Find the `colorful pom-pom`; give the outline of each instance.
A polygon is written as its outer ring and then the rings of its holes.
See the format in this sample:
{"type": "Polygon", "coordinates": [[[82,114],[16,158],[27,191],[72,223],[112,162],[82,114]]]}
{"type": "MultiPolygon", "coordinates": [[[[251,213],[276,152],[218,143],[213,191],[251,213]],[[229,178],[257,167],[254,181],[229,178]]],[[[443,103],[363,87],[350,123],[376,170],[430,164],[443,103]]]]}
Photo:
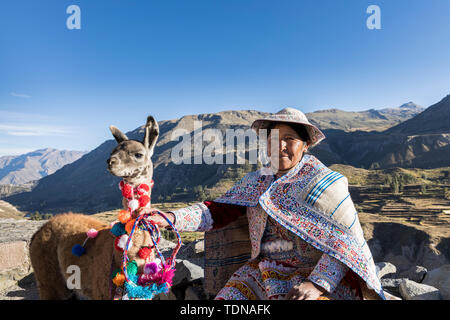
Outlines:
{"type": "Polygon", "coordinates": [[[111,276],[112,280],[113,279],[115,278],[117,274],[121,273],[121,269],[120,268],[116,268],[113,272],[111,276]]]}
{"type": "Polygon", "coordinates": [[[85,248],[82,246],[78,244],[77,244],[72,247],[72,254],[74,254],[74,255],[79,257],[83,255],[85,252],[85,248]]]}
{"type": "Polygon", "coordinates": [[[92,228],[93,229],[88,230],[87,235],[89,238],[93,239],[97,237],[98,233],[98,231],[97,230],[92,228]]]}
{"type": "Polygon", "coordinates": [[[125,277],[124,274],[120,273],[117,273],[113,279],[112,282],[118,287],[122,286],[123,285],[125,281],[125,277]]]}
{"type": "Polygon", "coordinates": [[[131,233],[133,226],[136,220],[137,219],[134,219],[130,220],[126,223],[125,228],[126,232],[129,234],[131,233]]]}
{"type": "Polygon", "coordinates": [[[121,187],[123,197],[128,198],[126,199],[132,198],[133,194],[133,187],[131,185],[127,184],[123,184],[122,189],[121,187]]]}
{"type": "Polygon", "coordinates": [[[128,201],[128,207],[130,211],[134,211],[139,208],[139,201],[135,199],[128,201]]]}
{"type": "Polygon", "coordinates": [[[139,206],[141,207],[145,207],[150,201],[150,197],[147,195],[142,195],[139,199],[139,206]]]}
{"type": "MultiPolygon", "coordinates": [[[[123,252],[126,246],[126,244],[128,240],[129,236],[125,234],[121,236],[116,238],[114,242],[115,249],[121,252],[123,252]]],[[[132,247],[132,241],[130,241],[129,247],[132,247]]]]}
{"type": "Polygon", "coordinates": [[[163,293],[168,293],[169,289],[168,285],[165,283],[158,285],[154,283],[148,286],[138,286],[135,284],[139,281],[139,277],[136,275],[130,275],[129,278],[132,283],[126,282],[125,285],[125,289],[127,293],[129,298],[152,299],[156,295],[163,293]]]}
{"type": "Polygon", "coordinates": [[[111,233],[117,237],[118,237],[126,233],[125,226],[123,223],[118,222],[113,225],[111,229],[111,233]]]}
{"type": "Polygon", "coordinates": [[[118,214],[118,218],[121,223],[126,224],[131,218],[131,213],[127,210],[120,210],[118,214]]]}
{"type": "Polygon", "coordinates": [[[144,267],[144,274],[146,274],[150,275],[156,273],[158,271],[158,267],[157,263],[153,262],[149,262],[151,263],[146,263],[144,267]]]}
{"type": "Polygon", "coordinates": [[[138,251],[138,255],[140,258],[145,260],[146,259],[151,255],[152,251],[153,250],[147,247],[143,247],[138,251]]]}
{"type": "Polygon", "coordinates": [[[159,284],[166,283],[167,283],[168,286],[171,287],[173,282],[173,278],[176,270],[174,268],[166,267],[162,273],[162,277],[159,283],[159,284]]]}
{"type": "Polygon", "coordinates": [[[130,275],[136,275],[138,271],[138,266],[136,262],[136,261],[132,260],[134,261],[129,261],[127,265],[127,273],[130,275]]]}

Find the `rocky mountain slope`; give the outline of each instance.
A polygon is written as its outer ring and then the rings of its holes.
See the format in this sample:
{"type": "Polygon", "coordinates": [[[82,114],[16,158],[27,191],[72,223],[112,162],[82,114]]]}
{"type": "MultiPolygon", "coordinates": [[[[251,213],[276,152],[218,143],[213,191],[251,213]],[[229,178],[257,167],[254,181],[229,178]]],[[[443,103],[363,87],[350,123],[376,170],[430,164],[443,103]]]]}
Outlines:
{"type": "Polygon", "coordinates": [[[434,168],[448,166],[450,159],[450,94],[443,99],[416,116],[398,125],[381,132],[345,132],[341,130],[324,130],[327,137],[326,141],[332,152],[339,155],[342,163],[365,168],[386,168],[399,167],[434,168]]]}
{"type": "Polygon", "coordinates": [[[442,134],[449,133],[450,123],[450,95],[447,96],[437,103],[428,108],[420,114],[396,126],[389,129],[384,133],[388,134],[399,134],[414,135],[437,134],[442,134]]]}
{"type": "Polygon", "coordinates": [[[18,156],[6,156],[0,157],[0,185],[19,185],[27,183],[31,181],[36,180],[53,173],[64,166],[77,160],[87,152],[76,151],[58,150],[50,148],[41,149],[18,156]]]}

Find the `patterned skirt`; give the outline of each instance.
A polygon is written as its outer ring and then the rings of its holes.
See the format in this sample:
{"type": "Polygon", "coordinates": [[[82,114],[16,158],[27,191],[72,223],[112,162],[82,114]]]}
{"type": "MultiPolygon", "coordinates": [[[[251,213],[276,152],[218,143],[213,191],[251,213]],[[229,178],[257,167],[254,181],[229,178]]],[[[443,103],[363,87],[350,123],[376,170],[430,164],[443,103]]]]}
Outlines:
{"type": "MultiPolygon", "coordinates": [[[[294,285],[304,282],[313,269],[309,267],[303,268],[288,266],[280,262],[266,258],[251,260],[237,270],[219,292],[215,298],[217,300],[261,300],[284,299],[286,295],[294,285]]],[[[325,292],[318,300],[359,300],[358,290],[345,277],[332,293],[325,292]]]]}

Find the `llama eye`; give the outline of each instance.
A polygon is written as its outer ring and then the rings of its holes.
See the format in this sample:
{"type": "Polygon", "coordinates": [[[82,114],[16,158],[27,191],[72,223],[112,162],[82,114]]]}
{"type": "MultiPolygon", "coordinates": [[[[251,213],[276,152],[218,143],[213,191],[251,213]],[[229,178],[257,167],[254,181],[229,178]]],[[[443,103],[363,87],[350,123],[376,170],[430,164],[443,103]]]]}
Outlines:
{"type": "Polygon", "coordinates": [[[143,154],[139,153],[137,153],[136,152],[135,157],[139,159],[140,158],[142,158],[143,154]]]}

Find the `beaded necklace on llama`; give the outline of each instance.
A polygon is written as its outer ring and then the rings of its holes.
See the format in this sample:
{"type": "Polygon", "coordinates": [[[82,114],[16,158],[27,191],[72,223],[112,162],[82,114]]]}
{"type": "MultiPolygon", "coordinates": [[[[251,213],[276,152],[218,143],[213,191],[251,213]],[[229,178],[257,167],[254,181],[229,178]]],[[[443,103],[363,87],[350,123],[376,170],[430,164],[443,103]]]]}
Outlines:
{"type": "MultiPolygon", "coordinates": [[[[114,246],[117,251],[123,252],[122,267],[111,272],[112,283],[116,286],[114,300],[141,299],[151,299],[155,296],[161,293],[167,293],[172,285],[172,281],[175,271],[175,258],[181,246],[181,238],[177,230],[171,221],[161,211],[154,211],[165,219],[177,237],[178,242],[171,255],[168,259],[165,259],[158,248],[161,236],[158,225],[146,219],[151,214],[139,214],[137,210],[144,207],[150,207],[150,201],[149,192],[154,183],[152,179],[150,187],[146,184],[141,184],[135,188],[121,180],[119,187],[123,196],[128,202],[128,210],[121,210],[118,214],[118,220],[112,224],[110,232],[115,236],[114,246]],[[140,248],[138,252],[138,256],[145,261],[144,269],[142,274],[138,274],[138,267],[136,261],[130,261],[128,257],[128,251],[133,245],[132,238],[136,228],[149,232],[151,240],[153,244],[152,248],[144,247],[140,248]],[[153,247],[160,258],[151,261],[150,259],[153,247]]],[[[95,238],[98,233],[95,229],[90,229],[87,233],[87,238],[82,245],[75,245],[72,249],[72,253],[79,256],[85,252],[84,245],[89,238],[95,238]]]]}

